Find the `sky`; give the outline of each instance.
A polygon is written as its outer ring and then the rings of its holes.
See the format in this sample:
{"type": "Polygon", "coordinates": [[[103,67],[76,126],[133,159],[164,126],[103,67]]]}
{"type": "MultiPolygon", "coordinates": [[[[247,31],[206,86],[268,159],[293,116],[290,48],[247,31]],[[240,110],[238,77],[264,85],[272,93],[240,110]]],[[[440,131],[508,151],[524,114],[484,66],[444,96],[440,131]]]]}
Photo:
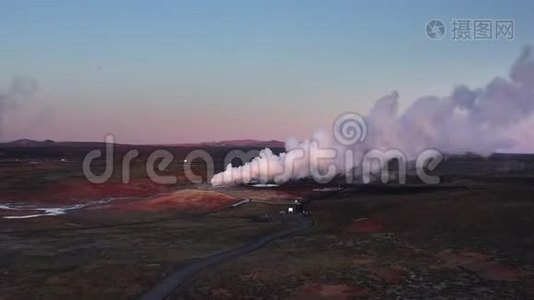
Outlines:
{"type": "Polygon", "coordinates": [[[526,44],[534,44],[534,1],[404,1],[77,1],[0,1],[0,94],[8,89],[13,78],[21,77],[35,81],[37,87],[30,98],[15,105],[0,105],[0,139],[5,141],[23,138],[65,141],[103,141],[106,134],[113,134],[119,143],[180,143],[252,138],[284,140],[289,137],[305,138],[317,127],[329,127],[337,115],[350,111],[366,114],[378,98],[395,90],[399,92],[401,107],[405,107],[418,97],[429,95],[447,96],[457,84],[465,84],[472,88],[482,86],[496,76],[506,77],[510,66],[526,44]],[[514,40],[451,40],[451,22],[455,19],[514,20],[514,40]],[[446,34],[441,40],[430,39],[425,32],[427,21],[440,18],[445,24],[446,34]]]}

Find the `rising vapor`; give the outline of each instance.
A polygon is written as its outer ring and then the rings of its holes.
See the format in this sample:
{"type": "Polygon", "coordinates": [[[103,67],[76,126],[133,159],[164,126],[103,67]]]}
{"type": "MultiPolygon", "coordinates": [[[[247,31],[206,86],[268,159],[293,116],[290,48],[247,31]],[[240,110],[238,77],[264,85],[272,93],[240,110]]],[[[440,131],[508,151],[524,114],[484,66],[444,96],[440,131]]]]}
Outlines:
{"type": "Polygon", "coordinates": [[[365,118],[368,130],[364,141],[350,145],[341,144],[328,130],[317,130],[309,140],[299,141],[291,139],[286,142],[286,152],[275,156],[269,148],[261,151],[260,155],[245,165],[234,168],[230,165],[222,172],[215,175],[211,180],[212,185],[220,185],[258,181],[271,181],[282,183],[289,180],[310,177],[310,170],[315,169],[324,173],[333,163],[341,173],[346,171],[344,167],[345,157],[338,157],[326,160],[317,160],[316,157],[325,157],[327,150],[310,151],[310,144],[317,143],[322,148],[335,149],[339,153],[345,153],[349,149],[354,154],[352,167],[357,167],[364,153],[372,149],[382,150],[399,149],[409,159],[414,159],[420,152],[430,148],[436,149],[445,154],[458,154],[473,153],[481,155],[489,155],[495,152],[523,152],[534,153],[534,55],[532,46],[527,46],[510,69],[509,79],[497,77],[492,80],[483,88],[471,89],[465,86],[457,86],[449,97],[426,96],[415,100],[407,110],[400,114],[398,110],[398,93],[394,92],[377,100],[370,113],[365,118]],[[292,172],[286,172],[289,167],[292,172]]]}
{"type": "Polygon", "coordinates": [[[4,129],[4,119],[7,114],[28,101],[33,95],[37,88],[37,84],[35,80],[26,77],[20,76],[15,76],[12,80],[9,86],[6,91],[2,92],[0,90],[0,137],[2,136],[4,129]]]}

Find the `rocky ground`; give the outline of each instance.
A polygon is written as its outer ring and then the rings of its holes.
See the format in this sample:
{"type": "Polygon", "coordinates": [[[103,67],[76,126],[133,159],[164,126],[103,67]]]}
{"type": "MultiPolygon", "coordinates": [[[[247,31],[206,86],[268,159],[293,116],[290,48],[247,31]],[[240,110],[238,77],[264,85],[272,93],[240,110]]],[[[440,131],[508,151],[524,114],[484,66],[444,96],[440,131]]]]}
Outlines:
{"type": "MultiPolygon", "coordinates": [[[[443,173],[443,183],[437,186],[407,185],[342,185],[318,186],[307,181],[270,188],[237,187],[217,189],[204,185],[196,186],[179,181],[176,185],[161,187],[148,182],[141,171],[134,170],[131,184],[123,185],[118,177],[103,185],[85,183],[76,166],[66,164],[32,167],[26,165],[0,165],[2,194],[0,200],[2,204],[27,201],[60,205],[72,205],[114,196],[119,199],[58,215],[25,219],[0,219],[0,299],[118,299],[135,299],[179,267],[206,256],[244,244],[256,238],[286,228],[287,224],[266,216],[279,214],[279,207],[262,203],[247,204],[234,209],[227,209],[231,204],[243,198],[270,200],[312,200],[306,208],[311,211],[316,226],[306,232],[276,241],[257,251],[200,272],[171,297],[178,299],[422,299],[432,298],[523,299],[534,298],[534,210],[532,169],[514,172],[492,161],[462,159],[449,163],[443,173]]],[[[3,208],[0,217],[14,212],[3,208]]]]}
{"type": "Polygon", "coordinates": [[[313,230],[300,236],[281,240],[260,251],[224,264],[197,277],[188,288],[182,289],[174,296],[178,299],[342,299],[365,298],[388,299],[458,298],[495,299],[525,299],[534,297],[534,255],[533,215],[534,203],[530,197],[534,190],[529,184],[514,182],[463,182],[456,187],[421,191],[408,189],[385,195],[376,190],[365,194],[347,190],[314,202],[310,206],[317,224],[313,230]]]}

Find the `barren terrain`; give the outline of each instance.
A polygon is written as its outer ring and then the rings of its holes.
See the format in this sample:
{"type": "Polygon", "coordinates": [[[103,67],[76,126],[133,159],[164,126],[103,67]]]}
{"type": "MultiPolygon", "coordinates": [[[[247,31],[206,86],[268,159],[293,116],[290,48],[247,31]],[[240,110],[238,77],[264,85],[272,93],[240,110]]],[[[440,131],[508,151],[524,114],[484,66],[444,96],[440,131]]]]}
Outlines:
{"type": "MultiPolygon", "coordinates": [[[[534,298],[534,218],[533,186],[534,160],[529,156],[497,157],[486,159],[472,157],[450,158],[440,170],[443,182],[432,187],[415,183],[407,185],[346,185],[339,180],[329,185],[317,185],[307,181],[293,182],[279,187],[261,188],[242,186],[213,188],[208,185],[193,185],[184,180],[179,168],[167,171],[181,178],[176,185],[162,186],[151,182],[138,163],[130,184],[120,183],[120,173],[103,185],[91,184],[84,180],[79,162],[3,162],[0,166],[2,185],[0,217],[0,288],[2,299],[112,298],[129,299],[140,297],[176,270],[214,254],[239,247],[257,239],[290,228],[293,221],[279,217],[283,206],[264,203],[249,203],[232,208],[232,204],[247,199],[278,201],[306,201],[315,226],[308,230],[270,242],[257,251],[239,256],[201,270],[170,296],[177,299],[282,299],[425,298],[438,296],[480,298],[534,298]],[[86,205],[60,214],[23,218],[4,218],[39,213],[39,208],[72,206],[78,204],[86,205]]],[[[203,173],[201,164],[196,171],[203,173]]]]}

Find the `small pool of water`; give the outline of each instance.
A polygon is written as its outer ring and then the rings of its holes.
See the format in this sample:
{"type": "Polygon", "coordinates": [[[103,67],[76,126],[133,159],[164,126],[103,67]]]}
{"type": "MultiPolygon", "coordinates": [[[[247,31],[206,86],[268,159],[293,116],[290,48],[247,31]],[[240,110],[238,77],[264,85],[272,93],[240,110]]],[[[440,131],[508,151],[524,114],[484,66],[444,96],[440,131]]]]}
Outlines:
{"type": "Polygon", "coordinates": [[[130,197],[110,197],[78,204],[59,206],[50,206],[42,204],[26,203],[6,203],[0,204],[0,210],[16,212],[11,215],[4,215],[3,219],[25,219],[46,216],[56,216],[65,214],[69,212],[93,206],[103,205],[119,199],[127,199],[130,197]]]}
{"type": "Polygon", "coordinates": [[[273,187],[277,187],[280,185],[276,184],[258,183],[260,184],[253,184],[249,186],[263,188],[273,187]]]}

